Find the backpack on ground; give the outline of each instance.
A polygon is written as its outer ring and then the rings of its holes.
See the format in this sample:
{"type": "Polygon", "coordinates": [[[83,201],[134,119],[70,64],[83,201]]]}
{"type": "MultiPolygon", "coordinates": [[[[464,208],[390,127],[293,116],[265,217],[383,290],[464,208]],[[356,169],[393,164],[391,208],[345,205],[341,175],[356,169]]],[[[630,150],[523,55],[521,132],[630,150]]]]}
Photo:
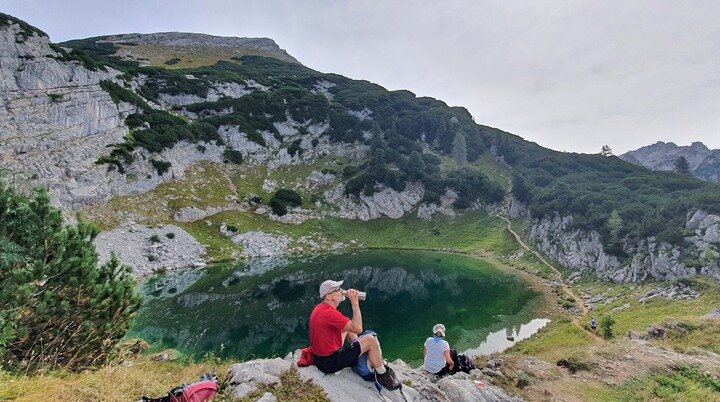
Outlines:
{"type": "Polygon", "coordinates": [[[458,370],[466,373],[470,373],[471,370],[476,369],[476,367],[473,360],[469,357],[463,354],[459,355],[458,356],[458,367],[457,365],[458,370]]]}
{"type": "Polygon", "coordinates": [[[460,371],[467,373],[476,368],[475,364],[471,358],[463,354],[458,354],[455,349],[450,349],[450,355],[452,360],[454,364],[454,368],[451,372],[452,374],[456,373],[460,371]]]}
{"type": "Polygon", "coordinates": [[[215,374],[204,374],[199,381],[188,385],[186,384],[171,389],[166,396],[155,398],[150,398],[146,396],[141,397],[141,401],[152,402],[205,402],[209,401],[215,396],[218,390],[217,380],[215,374]]]}

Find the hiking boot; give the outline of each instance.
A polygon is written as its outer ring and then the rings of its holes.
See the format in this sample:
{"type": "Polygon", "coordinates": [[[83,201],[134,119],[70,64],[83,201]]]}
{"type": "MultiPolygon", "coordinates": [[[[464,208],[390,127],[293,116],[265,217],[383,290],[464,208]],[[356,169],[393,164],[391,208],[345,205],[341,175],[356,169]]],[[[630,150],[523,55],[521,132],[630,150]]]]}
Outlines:
{"type": "Polygon", "coordinates": [[[398,381],[396,376],[393,370],[388,366],[384,365],[386,369],[386,373],[380,374],[376,373],[376,381],[385,388],[389,390],[396,390],[402,387],[402,384],[398,381]]]}

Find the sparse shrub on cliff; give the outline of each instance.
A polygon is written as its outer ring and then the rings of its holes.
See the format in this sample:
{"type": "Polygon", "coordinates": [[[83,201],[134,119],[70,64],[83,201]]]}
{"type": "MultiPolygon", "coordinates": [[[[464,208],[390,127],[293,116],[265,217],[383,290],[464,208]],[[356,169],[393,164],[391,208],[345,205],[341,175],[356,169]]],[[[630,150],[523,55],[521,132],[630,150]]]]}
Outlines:
{"type": "Polygon", "coordinates": [[[163,174],[169,170],[172,165],[172,163],[171,162],[152,159],[150,161],[152,165],[156,170],[158,174],[158,175],[162,176],[163,174]]]}
{"type": "Polygon", "coordinates": [[[240,151],[233,149],[227,146],[223,154],[224,159],[226,163],[241,164],[243,159],[242,154],[240,151]]]}
{"type": "Polygon", "coordinates": [[[92,242],[98,232],[96,228],[80,219],[76,225],[65,225],[60,211],[50,205],[50,198],[46,190],[37,190],[31,199],[21,196],[0,182],[0,312],[0,367],[31,372],[54,368],[80,369],[105,363],[110,359],[117,342],[127,331],[131,318],[141,304],[134,292],[134,283],[128,267],[121,265],[114,256],[108,263],[100,265],[92,242]]]}

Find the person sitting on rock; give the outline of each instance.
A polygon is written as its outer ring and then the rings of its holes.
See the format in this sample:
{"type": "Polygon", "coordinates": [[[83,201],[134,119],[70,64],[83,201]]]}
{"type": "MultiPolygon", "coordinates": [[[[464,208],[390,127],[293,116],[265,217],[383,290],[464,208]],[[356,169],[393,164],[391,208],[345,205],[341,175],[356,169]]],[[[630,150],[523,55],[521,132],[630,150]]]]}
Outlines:
{"type": "Polygon", "coordinates": [[[310,344],[314,358],[314,364],[321,371],[327,374],[334,373],[348,367],[352,367],[356,365],[361,354],[367,353],[368,360],[375,372],[376,381],[386,388],[392,390],[397,389],[401,386],[390,368],[384,364],[379,343],[375,336],[366,336],[358,337],[363,331],[362,317],[359,305],[358,291],[354,289],[349,289],[345,291],[340,287],[344,281],[325,280],[320,286],[319,294],[322,301],[312,311],[309,321],[309,330],[310,344]],[[347,298],[350,302],[352,309],[352,319],[348,319],[337,310],[338,305],[347,298]],[[347,346],[343,347],[345,339],[352,343],[347,346]]]}
{"type": "Polygon", "coordinates": [[[424,369],[430,373],[440,376],[450,373],[455,374],[455,364],[452,358],[449,343],[444,339],[446,330],[444,324],[436,324],[433,328],[433,336],[428,338],[425,342],[423,351],[424,357],[424,369]]]}

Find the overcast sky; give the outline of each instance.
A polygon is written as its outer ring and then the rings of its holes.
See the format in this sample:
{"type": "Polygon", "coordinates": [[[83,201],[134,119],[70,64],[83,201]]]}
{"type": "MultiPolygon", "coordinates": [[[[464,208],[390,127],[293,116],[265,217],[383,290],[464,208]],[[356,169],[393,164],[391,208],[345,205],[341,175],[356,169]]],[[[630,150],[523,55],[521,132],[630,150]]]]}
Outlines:
{"type": "Polygon", "coordinates": [[[227,36],[271,38],[303,64],[317,70],[375,82],[391,90],[404,89],[468,108],[478,123],[496,127],[559,151],[598,152],[603,144],[609,144],[617,154],[662,140],[688,146],[693,141],[701,141],[712,148],[720,148],[720,1],[577,1],[404,1],[392,0],[362,1],[185,0],[181,1],[139,0],[107,1],[99,0],[0,0],[0,11],[16,16],[47,32],[53,41],[129,32],[187,31],[227,36]]]}

